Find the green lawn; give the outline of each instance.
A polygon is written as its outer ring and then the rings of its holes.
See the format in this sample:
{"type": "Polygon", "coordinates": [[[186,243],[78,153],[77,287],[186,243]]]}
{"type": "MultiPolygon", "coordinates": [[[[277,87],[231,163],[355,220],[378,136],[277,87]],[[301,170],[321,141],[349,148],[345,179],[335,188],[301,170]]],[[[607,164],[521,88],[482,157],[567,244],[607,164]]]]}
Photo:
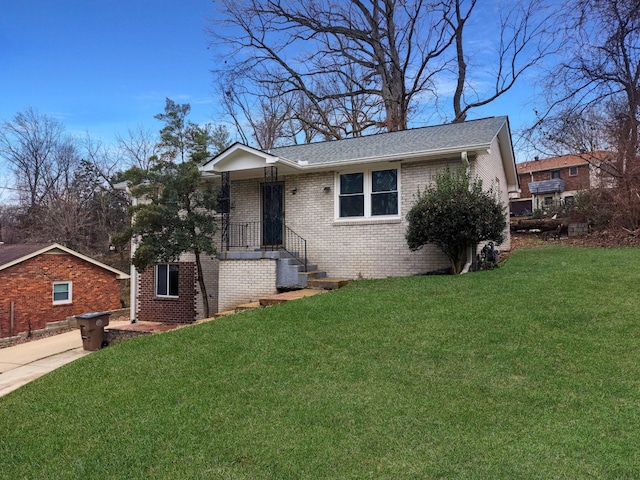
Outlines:
{"type": "Polygon", "coordinates": [[[500,269],[461,276],[430,276],[355,282],[342,290],[167,333],[128,341],[86,356],[0,399],[0,478],[59,479],[188,479],[440,479],[637,479],[640,473],[640,249],[593,249],[550,246],[516,251],[500,269]]]}

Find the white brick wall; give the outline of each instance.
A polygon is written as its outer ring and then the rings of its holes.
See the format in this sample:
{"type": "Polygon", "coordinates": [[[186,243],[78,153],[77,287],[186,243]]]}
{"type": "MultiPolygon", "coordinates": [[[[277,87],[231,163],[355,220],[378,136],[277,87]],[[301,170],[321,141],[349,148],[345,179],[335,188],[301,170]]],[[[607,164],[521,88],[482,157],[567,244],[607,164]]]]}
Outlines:
{"type": "MultiPolygon", "coordinates": [[[[417,252],[411,252],[408,248],[404,237],[407,225],[405,217],[413,202],[419,185],[421,189],[430,182],[437,169],[447,164],[443,161],[434,163],[418,162],[403,164],[392,164],[391,168],[399,168],[401,202],[399,218],[389,220],[371,219],[367,220],[335,221],[336,172],[313,173],[280,178],[285,181],[285,223],[293,230],[307,240],[309,261],[333,277],[360,278],[379,278],[389,276],[404,276],[418,274],[450,266],[446,257],[437,247],[429,246],[417,252]],[[295,195],[290,192],[294,186],[297,190],[295,195]],[[331,187],[329,192],[324,191],[325,186],[331,187]]],[[[260,220],[260,179],[232,182],[231,195],[233,208],[231,214],[231,222],[260,220]]]]}
{"type": "MultiPolygon", "coordinates": [[[[278,178],[285,183],[284,196],[285,224],[307,240],[308,260],[333,277],[360,278],[377,278],[389,276],[406,276],[449,267],[448,259],[436,246],[427,246],[417,252],[411,252],[406,244],[405,235],[407,224],[405,217],[414,202],[417,191],[432,183],[436,173],[447,166],[455,168],[464,166],[460,157],[436,161],[395,163],[378,168],[399,168],[400,208],[399,217],[394,219],[371,219],[335,220],[335,209],[337,182],[337,172],[312,173],[278,178]],[[328,185],[330,192],[323,191],[328,185]],[[296,194],[291,193],[295,186],[296,194]]],[[[260,184],[263,179],[246,180],[234,182],[232,177],[231,195],[232,201],[231,222],[260,221],[260,184]]],[[[496,139],[490,153],[479,155],[472,163],[472,173],[480,176],[487,188],[498,183],[503,191],[507,184],[501,165],[499,146],[496,139]]],[[[508,194],[505,189],[501,195],[503,204],[508,205],[508,194]]],[[[508,241],[499,248],[509,248],[508,241]]]]}
{"type": "Polygon", "coordinates": [[[505,242],[498,247],[501,250],[507,250],[511,249],[510,240],[509,215],[509,200],[507,188],[507,181],[502,164],[498,139],[496,137],[491,146],[490,153],[486,153],[479,155],[475,161],[472,161],[472,173],[482,179],[484,188],[489,189],[492,185],[495,189],[499,188],[500,194],[500,200],[505,209],[505,217],[507,222],[507,226],[505,230],[505,242]]]}
{"type": "Polygon", "coordinates": [[[238,305],[259,300],[260,297],[277,293],[276,286],[276,267],[277,261],[269,259],[261,259],[257,260],[219,260],[219,278],[218,311],[232,310],[238,305]]]}

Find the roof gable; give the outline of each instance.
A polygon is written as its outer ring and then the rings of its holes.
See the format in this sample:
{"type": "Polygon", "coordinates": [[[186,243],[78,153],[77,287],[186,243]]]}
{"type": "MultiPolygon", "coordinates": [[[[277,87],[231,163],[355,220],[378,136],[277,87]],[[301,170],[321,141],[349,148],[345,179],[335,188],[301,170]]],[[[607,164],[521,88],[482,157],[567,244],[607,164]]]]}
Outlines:
{"type": "Polygon", "coordinates": [[[0,245],[0,271],[25,261],[39,255],[51,252],[60,251],[74,256],[115,274],[118,279],[129,279],[129,275],[121,271],[54,242],[53,244],[28,244],[0,245]]]}
{"type": "Polygon", "coordinates": [[[211,159],[201,167],[201,170],[230,171],[238,171],[265,167],[266,164],[275,162],[275,158],[267,153],[257,149],[236,142],[236,143],[211,159]]]}

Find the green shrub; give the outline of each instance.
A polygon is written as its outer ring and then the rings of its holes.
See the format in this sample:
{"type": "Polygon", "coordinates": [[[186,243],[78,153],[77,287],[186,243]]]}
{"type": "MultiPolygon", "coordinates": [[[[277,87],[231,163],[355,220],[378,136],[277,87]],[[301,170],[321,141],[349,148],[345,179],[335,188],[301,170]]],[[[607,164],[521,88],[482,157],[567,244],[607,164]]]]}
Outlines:
{"type": "Polygon", "coordinates": [[[492,240],[498,245],[504,241],[506,224],[505,208],[499,201],[493,189],[483,190],[481,179],[475,179],[472,184],[469,174],[463,170],[452,171],[448,169],[436,175],[435,184],[417,193],[415,203],[407,215],[408,225],[406,239],[411,250],[415,251],[427,244],[435,244],[448,256],[454,274],[459,273],[468,247],[472,247],[483,241],[492,240]]]}

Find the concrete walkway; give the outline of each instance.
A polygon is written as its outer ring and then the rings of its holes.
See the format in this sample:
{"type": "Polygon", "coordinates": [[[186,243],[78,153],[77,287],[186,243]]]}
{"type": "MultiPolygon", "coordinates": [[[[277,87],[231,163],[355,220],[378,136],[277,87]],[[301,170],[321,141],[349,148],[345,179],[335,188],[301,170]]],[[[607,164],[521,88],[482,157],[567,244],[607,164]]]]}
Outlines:
{"type": "MultiPolygon", "coordinates": [[[[0,397],[45,374],[63,365],[73,361],[92,352],[83,350],[83,344],[79,328],[68,332],[37,339],[10,347],[0,348],[0,397]]],[[[111,322],[115,326],[129,322],[111,322]]]]}
{"type": "Polygon", "coordinates": [[[92,352],[83,350],[80,330],[73,331],[35,340],[25,343],[0,349],[0,397],[41,376],[59,367],[92,352]]]}

